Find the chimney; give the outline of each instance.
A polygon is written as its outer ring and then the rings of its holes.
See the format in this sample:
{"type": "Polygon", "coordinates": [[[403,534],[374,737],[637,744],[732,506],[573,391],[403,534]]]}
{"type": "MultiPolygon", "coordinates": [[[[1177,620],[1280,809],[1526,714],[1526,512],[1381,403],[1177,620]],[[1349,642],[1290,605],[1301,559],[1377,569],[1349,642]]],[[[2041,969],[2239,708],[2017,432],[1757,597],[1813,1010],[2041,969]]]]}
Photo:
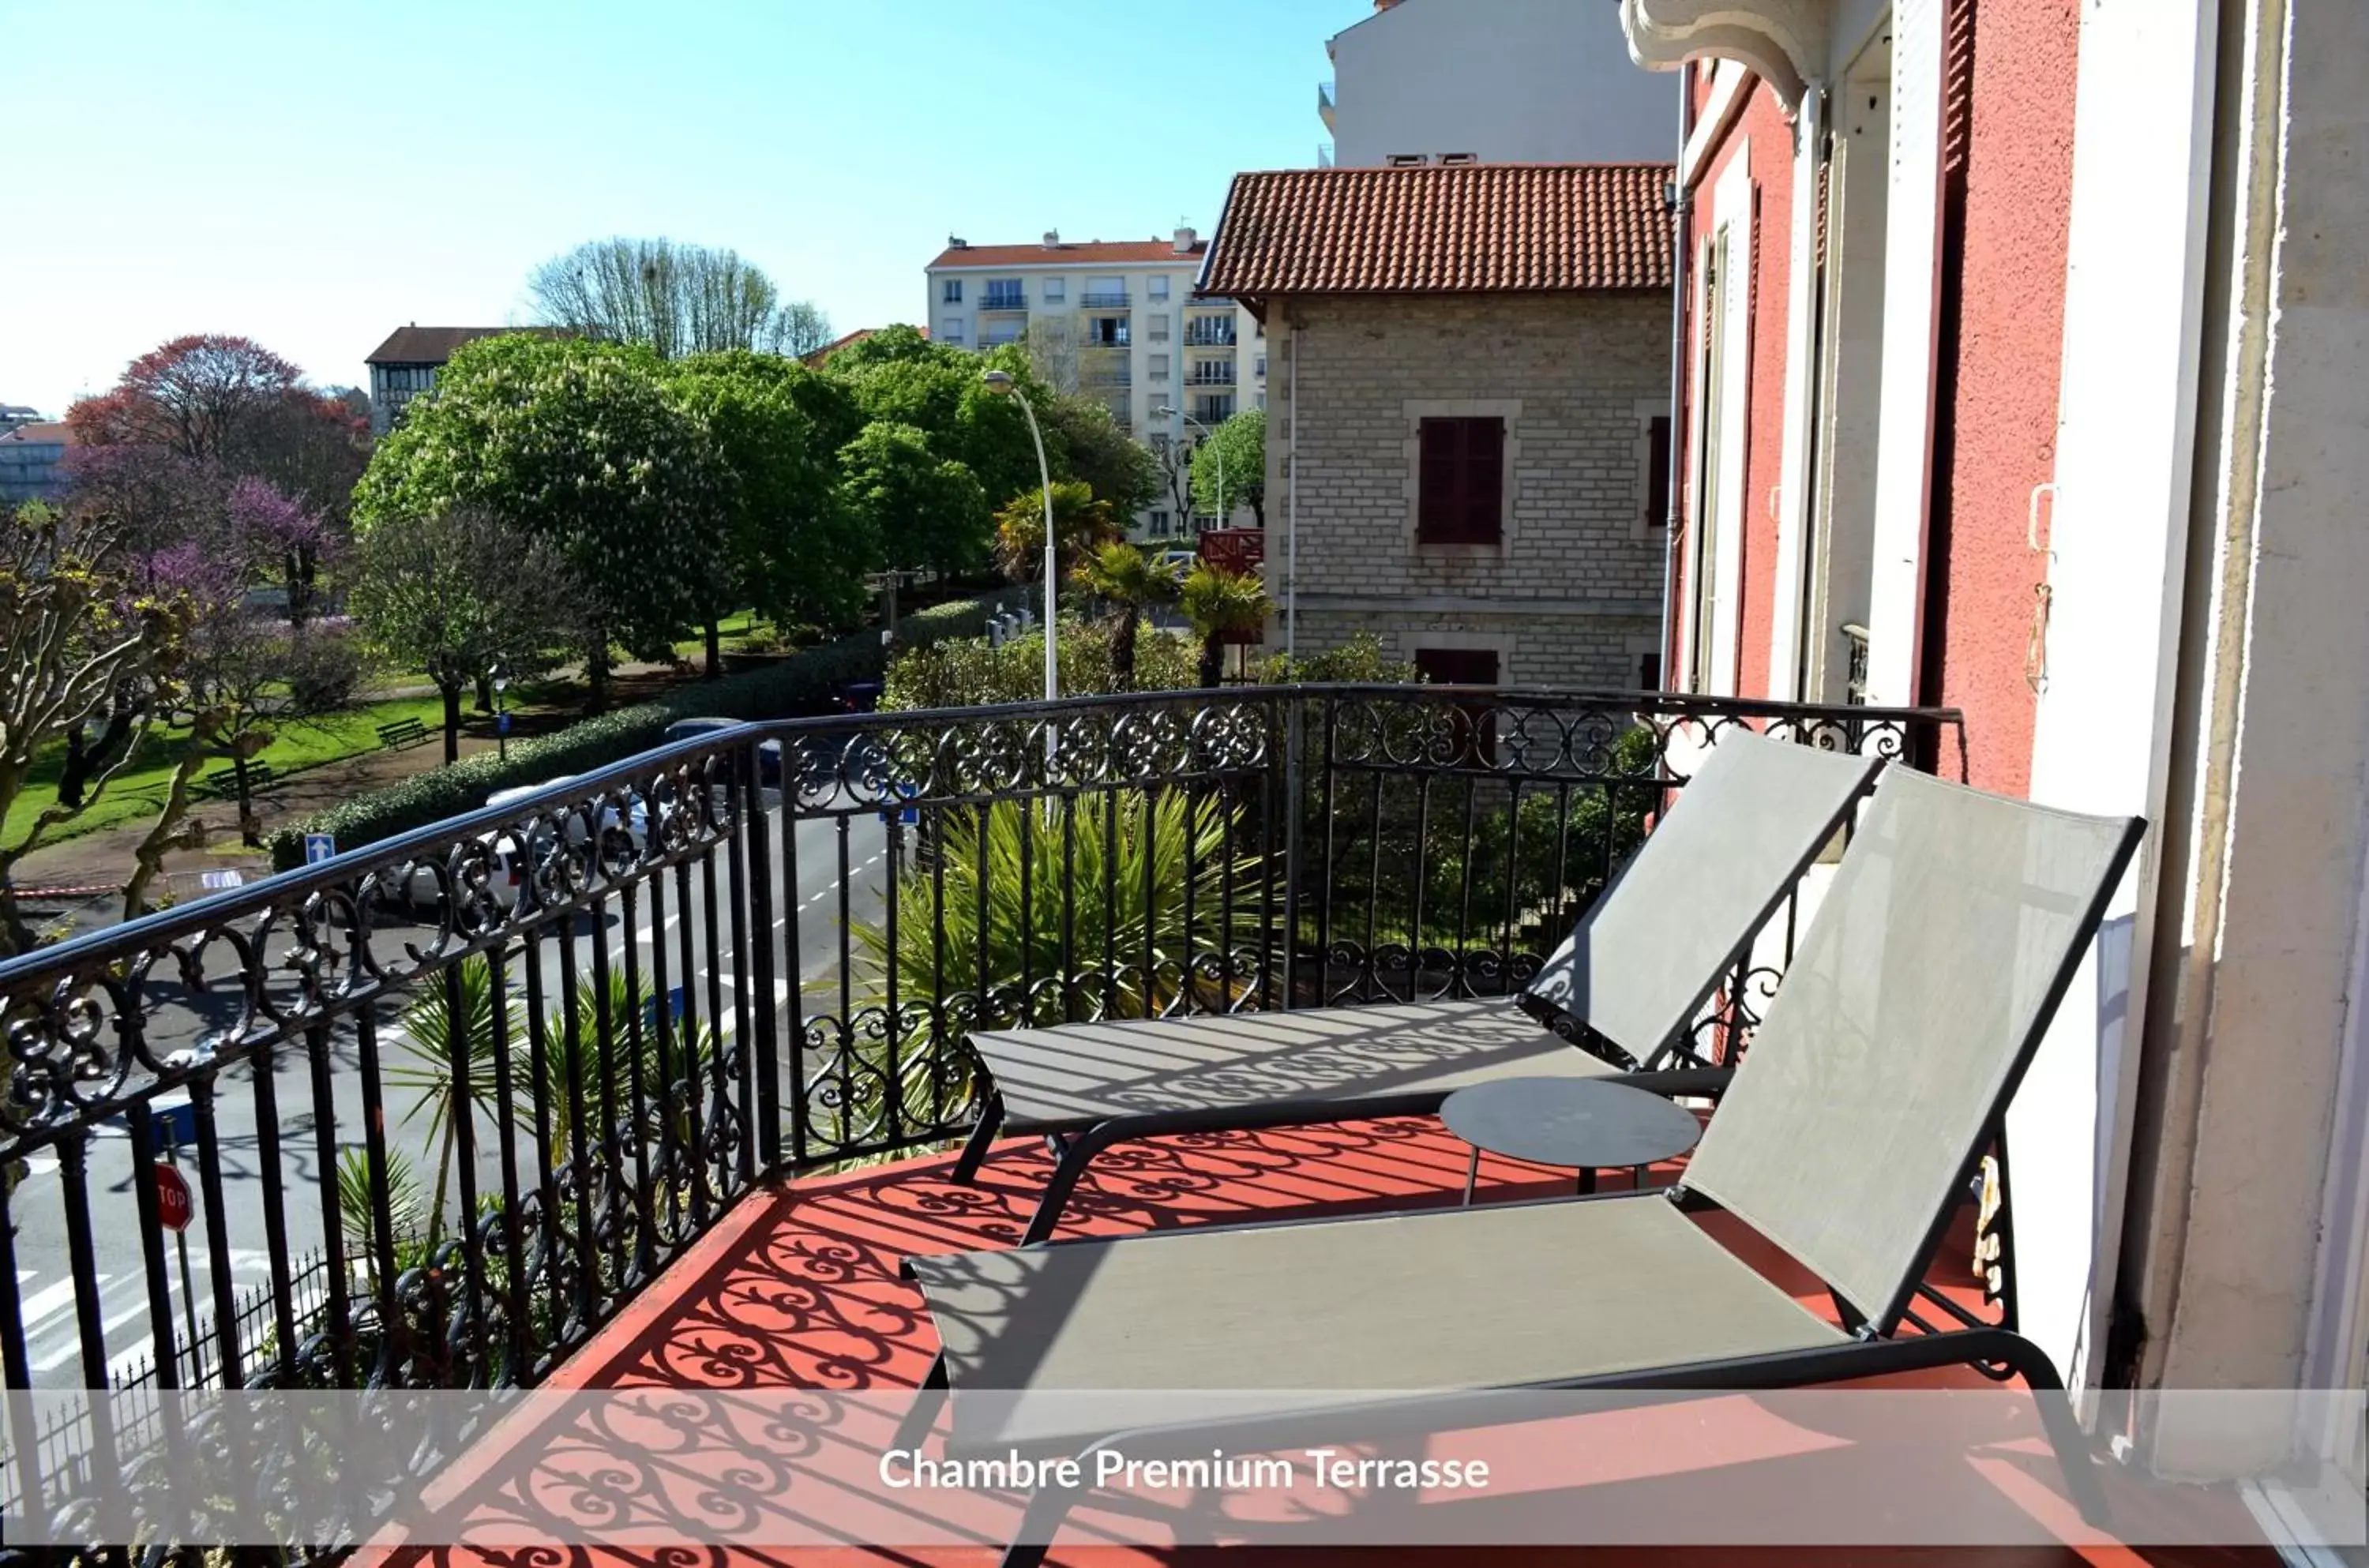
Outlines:
{"type": "Polygon", "coordinates": [[[1047,230],[1043,235],[1043,246],[1047,248],[1055,248],[1059,246],[1060,241],[1058,230],[1047,230]]]}
{"type": "Polygon", "coordinates": [[[1402,0],[1374,0],[1374,8],[1377,13],[1384,12],[1394,7],[1402,0]]]}
{"type": "Polygon", "coordinates": [[[947,241],[947,248],[958,250],[969,248],[967,239],[950,235],[947,241]]]}
{"type": "Polygon", "coordinates": [[[1196,242],[1196,232],[1192,226],[1178,226],[1173,233],[1173,248],[1178,255],[1189,254],[1196,242]]]}

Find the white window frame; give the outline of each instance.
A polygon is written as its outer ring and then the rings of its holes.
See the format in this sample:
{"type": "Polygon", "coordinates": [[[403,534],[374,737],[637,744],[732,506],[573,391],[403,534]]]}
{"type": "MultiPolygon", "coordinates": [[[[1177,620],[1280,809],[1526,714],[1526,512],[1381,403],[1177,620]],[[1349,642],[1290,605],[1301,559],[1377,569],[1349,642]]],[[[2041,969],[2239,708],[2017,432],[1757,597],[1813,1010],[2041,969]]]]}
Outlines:
{"type": "Polygon", "coordinates": [[[1064,303],[1066,299],[1066,279],[1059,277],[1048,277],[1043,280],[1041,286],[1041,298],[1046,303],[1064,303]]]}
{"type": "Polygon", "coordinates": [[[941,303],[964,303],[963,280],[959,278],[947,278],[943,280],[942,295],[941,303]]]}
{"type": "Polygon", "coordinates": [[[1157,301],[1165,301],[1170,298],[1171,289],[1171,279],[1165,275],[1154,275],[1149,280],[1147,292],[1150,299],[1157,301]]]}
{"type": "Polygon", "coordinates": [[[1697,315],[1703,330],[1696,384],[1696,484],[1691,510],[1684,637],[1686,690],[1720,697],[1735,694],[1739,635],[1740,549],[1745,475],[1751,320],[1749,312],[1752,206],[1749,139],[1738,137],[1734,155],[1713,189],[1713,233],[1706,243],[1697,315]],[[1711,571],[1701,570],[1707,554],[1711,571]]]}

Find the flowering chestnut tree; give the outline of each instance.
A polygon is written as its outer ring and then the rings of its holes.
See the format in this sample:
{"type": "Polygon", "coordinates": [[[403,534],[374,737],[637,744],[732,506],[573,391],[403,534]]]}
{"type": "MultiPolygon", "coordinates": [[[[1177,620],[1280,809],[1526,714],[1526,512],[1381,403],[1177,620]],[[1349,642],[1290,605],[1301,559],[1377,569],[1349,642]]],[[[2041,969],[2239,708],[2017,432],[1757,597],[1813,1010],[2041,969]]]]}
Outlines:
{"type": "Polygon", "coordinates": [[[728,571],[723,527],[738,481],[718,454],[705,419],[670,394],[655,355],[644,348],[517,334],[464,344],[441,373],[435,394],[412,405],[401,428],[379,446],[355,494],[353,517],[360,536],[388,517],[433,515],[461,507],[481,510],[554,547],[583,595],[583,648],[593,705],[604,701],[613,647],[622,645],[636,658],[661,658],[712,599],[714,579],[728,571]]]}

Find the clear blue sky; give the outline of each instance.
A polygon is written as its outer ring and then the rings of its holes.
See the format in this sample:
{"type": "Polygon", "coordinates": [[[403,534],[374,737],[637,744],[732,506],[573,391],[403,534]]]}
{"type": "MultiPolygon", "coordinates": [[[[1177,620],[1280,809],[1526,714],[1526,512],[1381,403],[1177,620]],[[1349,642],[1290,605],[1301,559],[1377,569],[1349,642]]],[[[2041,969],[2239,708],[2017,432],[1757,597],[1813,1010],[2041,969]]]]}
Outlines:
{"type": "Polygon", "coordinates": [[[841,330],[920,315],[924,266],[952,231],[977,242],[1163,235],[1181,219],[1210,228],[1234,170],[1310,165],[1323,131],[1313,106],[1326,37],[1370,14],[1369,0],[1011,0],[958,6],[944,0],[409,0],[361,5],[252,0],[0,0],[0,74],[10,152],[0,210],[0,399],[59,414],[75,395],[106,389],[132,356],[187,331],[244,332],[293,360],[319,384],[362,383],[364,356],[395,326],[499,324],[523,318],[522,280],[536,263],[585,239],[624,233],[731,246],[766,269],[789,295],[817,300],[841,330]]]}

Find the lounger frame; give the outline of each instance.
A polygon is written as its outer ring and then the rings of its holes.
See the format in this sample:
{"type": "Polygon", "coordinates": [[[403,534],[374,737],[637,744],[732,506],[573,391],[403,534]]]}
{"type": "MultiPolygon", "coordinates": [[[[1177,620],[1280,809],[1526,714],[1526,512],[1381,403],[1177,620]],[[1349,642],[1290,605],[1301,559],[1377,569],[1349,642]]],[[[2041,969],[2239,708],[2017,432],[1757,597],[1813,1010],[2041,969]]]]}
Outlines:
{"type": "MultiPolygon", "coordinates": [[[[1937,1251],[1986,1152],[2004,1149],[2006,1114],[2138,847],[2146,824],[2135,818],[2127,821],[2079,920],[2080,940],[2068,944],[1994,1095],[1978,1136],[1965,1150],[1951,1197],[1931,1216],[1913,1272],[1872,1319],[1844,1311],[1848,1341],[1805,1349],[1368,1404],[1288,1412],[1271,1416],[1140,1427],[1108,1434],[1075,1450],[1081,1458],[1122,1444],[1131,1450],[1219,1430],[1237,1437],[1253,1431],[1281,1446],[1293,1431],[1318,1425],[1337,1436],[1343,1421],[1380,1422],[1395,1411],[1428,1413],[1427,1425],[1436,1430],[1459,1400],[1506,1391],[1598,1391],[1651,1393],[1673,1391],[1764,1391],[1847,1381],[1953,1366],[1974,1367],[1997,1379],[2020,1377],[2032,1391],[2072,1499],[2085,1521],[2101,1528],[2108,1522],[2104,1493],[2058,1372],[2045,1353],[2013,1327],[2012,1305],[2006,1324],[1984,1324],[1927,1284],[1937,1251]],[[1918,1297],[1941,1308],[1960,1326],[1937,1328],[1910,1311],[1918,1297]],[[1900,1334],[1904,1322],[1919,1332],[1900,1334]]],[[[1003,1568],[1036,1568],[1060,1523],[1086,1489],[1041,1488],[1033,1494],[1003,1568]]],[[[923,1381],[923,1392],[897,1435],[898,1447],[917,1448],[933,1424],[948,1392],[949,1370],[943,1351],[923,1381]]],[[[1552,1202],[1669,1201],[1693,1210],[1717,1207],[1682,1183],[1655,1194],[1625,1192],[1545,1200],[1552,1202]]],[[[1338,1221],[1328,1218],[1261,1222],[1234,1229],[1338,1221]]],[[[1054,1246],[1105,1244],[1106,1238],[1082,1238],[1034,1244],[1054,1246]]]]}

